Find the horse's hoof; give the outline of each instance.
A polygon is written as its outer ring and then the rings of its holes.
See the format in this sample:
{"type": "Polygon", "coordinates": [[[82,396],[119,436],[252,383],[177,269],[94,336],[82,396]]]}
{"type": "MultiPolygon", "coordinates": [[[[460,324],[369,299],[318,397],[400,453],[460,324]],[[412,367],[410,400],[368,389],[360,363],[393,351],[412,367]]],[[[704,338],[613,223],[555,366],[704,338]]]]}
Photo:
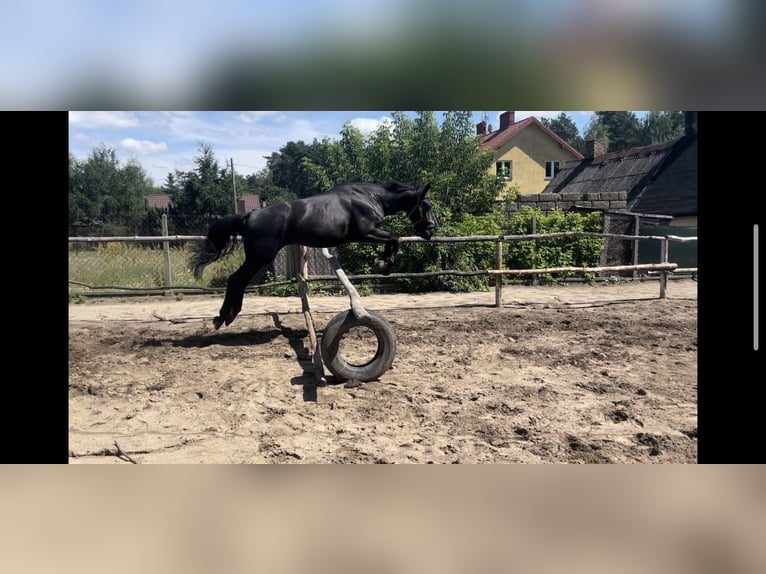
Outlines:
{"type": "Polygon", "coordinates": [[[375,259],[374,262],[374,266],[379,270],[385,270],[389,267],[389,263],[387,261],[380,259],[375,259]]]}
{"type": "Polygon", "coordinates": [[[220,328],[224,321],[223,320],[220,316],[218,316],[213,319],[213,324],[216,330],[220,328]]]}

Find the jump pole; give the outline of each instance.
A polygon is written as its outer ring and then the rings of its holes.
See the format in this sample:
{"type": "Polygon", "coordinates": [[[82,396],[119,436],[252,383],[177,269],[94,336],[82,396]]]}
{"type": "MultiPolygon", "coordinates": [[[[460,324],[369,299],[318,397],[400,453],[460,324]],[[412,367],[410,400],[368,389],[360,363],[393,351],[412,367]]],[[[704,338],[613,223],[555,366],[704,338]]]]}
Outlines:
{"type": "Polygon", "coordinates": [[[354,286],[350,282],[342,268],[339,261],[336,256],[332,255],[327,248],[322,248],[322,252],[324,256],[330,263],[335,273],[346,290],[350,298],[350,307],[357,319],[366,318],[370,316],[362,304],[362,300],[354,286]]]}
{"type": "MultiPolygon", "coordinates": [[[[302,310],[306,323],[309,336],[314,370],[314,379],[317,386],[326,384],[323,362],[321,354],[321,350],[309,304],[307,292],[308,267],[307,260],[308,247],[300,245],[300,271],[298,275],[298,289],[302,304],[302,310]]],[[[331,254],[327,248],[322,248],[322,254],[330,263],[336,275],[349,295],[351,310],[357,319],[368,318],[369,314],[363,305],[361,297],[344,272],[337,257],[331,254]]]]}
{"type": "Polygon", "coordinates": [[[306,281],[308,277],[307,255],[308,249],[306,246],[300,246],[300,260],[301,264],[298,276],[298,284],[299,294],[302,304],[302,310],[306,323],[310,341],[312,359],[314,370],[314,378],[315,384],[322,386],[326,384],[326,381],[320,347],[315,328],[308,301],[306,281]]]}

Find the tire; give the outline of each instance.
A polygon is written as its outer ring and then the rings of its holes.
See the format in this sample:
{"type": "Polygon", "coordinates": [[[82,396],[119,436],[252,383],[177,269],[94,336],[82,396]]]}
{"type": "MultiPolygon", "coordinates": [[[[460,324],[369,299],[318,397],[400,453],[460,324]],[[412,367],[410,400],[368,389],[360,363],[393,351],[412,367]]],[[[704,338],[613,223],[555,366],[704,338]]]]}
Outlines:
{"type": "Polygon", "coordinates": [[[324,364],[337,379],[343,381],[354,379],[365,382],[379,379],[391,366],[395,357],[397,344],[395,332],[392,327],[384,318],[374,311],[369,311],[369,318],[358,319],[350,309],[334,316],[327,325],[322,334],[320,345],[321,354],[324,364]],[[377,349],[372,359],[363,364],[354,364],[349,362],[340,351],[341,340],[354,327],[364,327],[372,331],[377,339],[377,349]]]}

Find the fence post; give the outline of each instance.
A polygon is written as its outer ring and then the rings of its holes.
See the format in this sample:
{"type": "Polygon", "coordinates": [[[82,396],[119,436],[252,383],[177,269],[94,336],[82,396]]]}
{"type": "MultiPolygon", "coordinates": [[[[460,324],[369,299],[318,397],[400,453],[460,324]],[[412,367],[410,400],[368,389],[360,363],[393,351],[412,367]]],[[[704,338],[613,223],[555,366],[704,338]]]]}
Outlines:
{"type": "MultiPolygon", "coordinates": [[[[638,263],[639,240],[634,238],[633,243],[633,265],[637,265],[638,263]]],[[[637,236],[639,235],[640,223],[640,216],[636,215],[634,217],[634,235],[637,236]]],[[[634,279],[637,277],[637,270],[633,269],[632,275],[634,279]]]]}
{"type": "MultiPolygon", "coordinates": [[[[668,271],[662,270],[660,273],[660,298],[664,300],[667,296],[667,287],[668,271]]],[[[669,253],[669,241],[666,235],[661,241],[661,263],[668,263],[669,253]]]]}
{"type": "MultiPolygon", "coordinates": [[[[533,249],[532,268],[535,269],[536,267],[536,260],[538,248],[538,240],[534,238],[533,243],[533,249]]],[[[534,236],[537,232],[537,224],[536,215],[533,212],[531,222],[531,232],[534,236]]],[[[539,283],[539,276],[536,274],[532,274],[532,285],[537,286],[539,283]]]]}
{"type": "Polygon", "coordinates": [[[308,297],[307,283],[308,275],[308,249],[305,245],[297,246],[298,252],[297,279],[299,295],[302,303],[302,310],[306,322],[310,343],[310,354],[314,370],[314,384],[322,384],[325,382],[321,350],[309,304],[308,297]]]}
{"type": "MultiPolygon", "coordinates": [[[[164,287],[168,287],[172,285],[172,278],[170,260],[169,241],[163,241],[163,248],[164,270],[163,277],[164,287]]],[[[169,236],[167,214],[163,213],[161,218],[162,234],[164,236],[169,236]]],[[[174,294],[172,290],[166,288],[165,293],[166,296],[173,296],[174,294]]]]}
{"type": "MultiPolygon", "coordinates": [[[[496,277],[495,286],[495,308],[502,308],[502,300],[503,278],[502,274],[498,274],[496,277]]],[[[502,270],[503,266],[503,259],[502,236],[496,242],[496,270],[502,270]]]]}

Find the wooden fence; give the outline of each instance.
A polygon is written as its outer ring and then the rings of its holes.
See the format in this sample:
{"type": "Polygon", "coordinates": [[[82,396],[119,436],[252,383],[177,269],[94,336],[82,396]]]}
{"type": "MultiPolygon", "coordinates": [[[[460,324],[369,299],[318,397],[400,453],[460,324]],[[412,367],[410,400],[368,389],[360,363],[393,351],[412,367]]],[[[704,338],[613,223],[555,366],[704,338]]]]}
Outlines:
{"type": "MultiPolygon", "coordinates": [[[[413,273],[402,273],[349,275],[348,280],[369,280],[428,277],[444,275],[465,276],[486,275],[495,276],[495,303],[499,308],[502,304],[503,277],[510,275],[534,277],[546,273],[605,273],[629,271],[639,271],[658,272],[660,281],[660,298],[666,298],[668,273],[673,272],[697,273],[697,268],[678,268],[677,264],[668,261],[669,243],[698,241],[696,237],[633,235],[612,234],[595,232],[568,231],[542,234],[451,237],[434,237],[428,241],[432,243],[449,243],[494,242],[496,254],[494,269],[471,271],[447,270],[413,273]],[[503,244],[507,242],[551,239],[560,237],[587,237],[610,238],[634,241],[659,241],[658,258],[657,263],[591,267],[562,267],[523,269],[503,269],[503,244]]],[[[170,259],[169,246],[173,243],[204,240],[205,236],[165,235],[144,237],[136,236],[108,237],[69,237],[69,243],[98,243],[121,242],[156,243],[162,242],[164,254],[163,289],[166,294],[188,290],[201,290],[182,286],[173,286],[169,263],[170,259]]],[[[306,277],[306,282],[336,280],[336,275],[311,275],[306,277]]],[[[297,279],[289,279],[260,285],[256,288],[262,288],[293,283],[297,279]]],[[[418,237],[404,237],[399,239],[403,243],[413,243],[427,241],[418,237]]],[[[294,268],[298,270],[304,267],[300,261],[296,261],[294,268]]],[[[293,249],[296,256],[300,257],[301,249],[293,249]]]]}

